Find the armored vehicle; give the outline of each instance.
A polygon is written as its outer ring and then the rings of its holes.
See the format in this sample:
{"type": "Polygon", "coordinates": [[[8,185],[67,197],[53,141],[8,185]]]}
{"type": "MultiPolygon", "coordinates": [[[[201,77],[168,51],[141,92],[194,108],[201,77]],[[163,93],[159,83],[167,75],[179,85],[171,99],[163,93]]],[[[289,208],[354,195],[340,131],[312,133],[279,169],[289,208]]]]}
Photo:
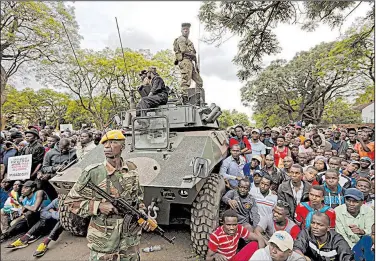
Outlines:
{"type": "MultiPolygon", "coordinates": [[[[175,100],[171,100],[167,104],[148,111],[145,117],[135,117],[135,110],[121,113],[117,120],[127,132],[127,143],[122,157],[137,164],[140,179],[140,183],[144,190],[144,202],[147,207],[149,216],[155,217],[159,225],[182,224],[190,224],[193,247],[199,255],[206,255],[209,234],[219,225],[219,207],[221,197],[225,190],[224,179],[218,175],[221,161],[227,156],[228,148],[225,133],[219,130],[217,119],[221,114],[221,110],[216,104],[196,106],[196,97],[193,93],[190,97],[190,104],[184,105],[180,104],[175,100]]],[[[94,163],[103,162],[105,158],[101,144],[95,149],[89,152],[82,160],[54,178],[50,181],[63,199],[72,187],[80,174],[85,167],[94,163]]],[[[61,222],[64,228],[77,235],[85,235],[88,220],[80,218],[69,212],[61,204],[61,222]]]]}

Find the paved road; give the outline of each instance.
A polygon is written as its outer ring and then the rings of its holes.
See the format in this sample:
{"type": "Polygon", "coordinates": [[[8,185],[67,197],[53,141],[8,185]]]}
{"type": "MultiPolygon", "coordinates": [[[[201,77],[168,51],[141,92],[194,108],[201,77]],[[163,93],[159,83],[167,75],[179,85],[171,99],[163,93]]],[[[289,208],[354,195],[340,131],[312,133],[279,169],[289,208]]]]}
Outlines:
{"type": "MultiPolygon", "coordinates": [[[[141,260],[160,261],[178,260],[189,261],[200,260],[193,252],[191,245],[189,229],[185,227],[181,228],[170,228],[166,229],[166,235],[169,237],[176,237],[174,246],[170,244],[163,239],[156,235],[151,233],[144,233],[142,239],[140,248],[157,245],[161,245],[163,250],[150,253],[141,253],[141,260]]],[[[49,243],[49,249],[45,255],[37,260],[43,261],[52,260],[56,261],[61,260],[88,260],[89,251],[86,245],[86,238],[73,236],[68,232],[64,231],[58,240],[59,241],[49,243]]],[[[42,239],[39,240],[25,248],[16,250],[11,250],[4,247],[10,242],[8,241],[1,244],[1,260],[17,261],[36,260],[32,255],[39,243],[41,243],[42,239]]]]}

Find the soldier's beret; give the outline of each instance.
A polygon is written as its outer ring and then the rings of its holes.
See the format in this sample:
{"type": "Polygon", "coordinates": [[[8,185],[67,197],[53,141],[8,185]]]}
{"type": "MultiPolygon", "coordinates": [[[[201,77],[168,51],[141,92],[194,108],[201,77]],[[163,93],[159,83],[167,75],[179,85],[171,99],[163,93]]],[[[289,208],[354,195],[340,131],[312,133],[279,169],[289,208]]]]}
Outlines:
{"type": "Polygon", "coordinates": [[[188,27],[189,29],[191,26],[191,24],[189,23],[182,23],[182,28],[188,27]]]}
{"type": "Polygon", "coordinates": [[[104,135],[100,141],[101,144],[109,140],[125,140],[125,136],[123,134],[120,130],[113,130],[109,131],[104,135]]]}

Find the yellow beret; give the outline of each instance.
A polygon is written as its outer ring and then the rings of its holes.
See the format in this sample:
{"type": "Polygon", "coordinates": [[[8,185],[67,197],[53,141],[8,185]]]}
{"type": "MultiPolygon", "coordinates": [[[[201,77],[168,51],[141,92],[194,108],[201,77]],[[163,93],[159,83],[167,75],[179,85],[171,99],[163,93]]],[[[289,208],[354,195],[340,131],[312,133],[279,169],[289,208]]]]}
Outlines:
{"type": "Polygon", "coordinates": [[[102,144],[108,140],[125,140],[125,136],[123,134],[120,130],[110,130],[112,131],[108,131],[102,138],[100,142],[102,144]]]}

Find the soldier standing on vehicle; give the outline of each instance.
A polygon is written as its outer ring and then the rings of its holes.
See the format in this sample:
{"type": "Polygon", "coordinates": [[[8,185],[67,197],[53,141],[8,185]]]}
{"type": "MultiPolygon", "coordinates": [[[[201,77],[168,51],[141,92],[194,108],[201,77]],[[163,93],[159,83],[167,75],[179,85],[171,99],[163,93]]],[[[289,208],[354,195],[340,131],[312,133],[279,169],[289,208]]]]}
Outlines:
{"type": "Polygon", "coordinates": [[[100,143],[104,145],[105,162],[91,165],[85,169],[76,183],[69,193],[64,203],[70,211],[84,218],[91,217],[91,221],[88,228],[87,238],[90,251],[90,260],[139,260],[139,246],[141,235],[141,228],[147,231],[151,230],[149,223],[143,222],[140,227],[135,219],[129,213],[124,216],[120,216],[117,209],[109,202],[104,201],[90,189],[85,186],[89,180],[115,198],[124,198],[129,204],[143,208],[143,192],[139,183],[139,178],[136,165],[129,161],[125,161],[121,156],[122,151],[125,147],[125,138],[120,130],[113,130],[106,133],[101,140],[100,143]]]}
{"type": "Polygon", "coordinates": [[[192,78],[196,85],[197,88],[202,88],[203,84],[203,81],[199,73],[199,69],[197,65],[196,51],[192,42],[188,39],[190,31],[191,23],[182,23],[182,30],[181,28],[182,35],[176,39],[173,44],[174,50],[176,56],[175,65],[179,65],[180,70],[182,79],[181,83],[182,91],[182,95],[183,103],[187,104],[188,100],[188,88],[190,87],[192,78]],[[192,63],[195,62],[195,65],[192,63]]]}

